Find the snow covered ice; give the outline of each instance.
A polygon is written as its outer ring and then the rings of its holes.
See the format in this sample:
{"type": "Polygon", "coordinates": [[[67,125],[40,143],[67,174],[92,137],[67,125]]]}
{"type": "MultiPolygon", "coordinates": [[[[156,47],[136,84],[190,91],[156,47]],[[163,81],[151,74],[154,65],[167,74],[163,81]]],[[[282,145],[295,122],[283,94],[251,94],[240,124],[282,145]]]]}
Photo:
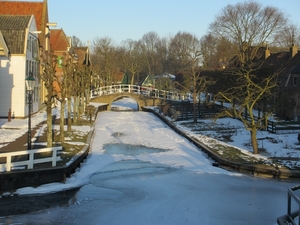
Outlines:
{"type": "Polygon", "coordinates": [[[98,115],[95,125],[95,132],[91,147],[91,153],[89,157],[79,170],[64,184],[56,183],[41,186],[37,188],[28,187],[17,190],[17,193],[21,195],[41,193],[49,193],[76,187],[81,187],[75,196],[71,199],[67,207],[57,207],[29,214],[0,218],[0,224],[132,224],[155,225],[192,224],[216,225],[220,224],[244,225],[276,225],[276,218],[286,213],[287,201],[287,189],[298,184],[294,182],[286,182],[249,176],[231,172],[212,166],[211,160],[202,152],[187,140],[172,130],[152,114],[143,112],[103,112],[98,115]],[[114,152],[107,152],[104,147],[110,144],[139,145],[146,148],[157,149],[161,151],[150,151],[144,150],[136,154],[122,154],[122,151],[114,152]]]}

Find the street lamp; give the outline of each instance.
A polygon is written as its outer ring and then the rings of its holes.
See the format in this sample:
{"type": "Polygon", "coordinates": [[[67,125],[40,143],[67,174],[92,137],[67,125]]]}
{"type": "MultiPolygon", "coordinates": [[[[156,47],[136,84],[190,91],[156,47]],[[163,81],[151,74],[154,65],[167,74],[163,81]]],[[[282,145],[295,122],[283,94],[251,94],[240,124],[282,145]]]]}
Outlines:
{"type": "Polygon", "coordinates": [[[25,80],[26,87],[28,95],[28,132],[27,149],[30,150],[31,148],[31,114],[32,96],[35,84],[35,80],[33,76],[32,77],[32,72],[29,72],[29,75],[25,80]]]}

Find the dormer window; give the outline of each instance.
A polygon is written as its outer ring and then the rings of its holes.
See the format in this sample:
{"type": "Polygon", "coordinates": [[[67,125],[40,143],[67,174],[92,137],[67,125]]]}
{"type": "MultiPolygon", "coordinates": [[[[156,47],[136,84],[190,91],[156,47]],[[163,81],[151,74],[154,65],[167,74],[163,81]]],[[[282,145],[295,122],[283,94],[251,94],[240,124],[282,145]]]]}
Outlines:
{"type": "Polygon", "coordinates": [[[32,52],[31,53],[31,55],[33,58],[37,57],[38,53],[38,42],[37,38],[31,36],[30,38],[29,36],[27,47],[28,51],[32,52]]]}

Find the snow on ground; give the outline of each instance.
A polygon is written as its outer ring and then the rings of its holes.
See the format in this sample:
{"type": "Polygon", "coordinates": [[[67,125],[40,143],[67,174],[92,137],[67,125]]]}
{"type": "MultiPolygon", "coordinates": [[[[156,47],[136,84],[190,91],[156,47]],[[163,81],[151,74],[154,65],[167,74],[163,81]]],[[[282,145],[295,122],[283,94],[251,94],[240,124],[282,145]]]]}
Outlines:
{"type": "MultiPolygon", "coordinates": [[[[183,138],[175,133],[159,120],[153,120],[154,116],[150,113],[138,112],[102,112],[95,124],[96,133],[98,138],[94,138],[92,145],[92,153],[87,164],[83,166],[79,173],[77,173],[67,180],[66,184],[49,184],[36,188],[23,188],[17,191],[18,194],[22,194],[52,192],[78,187],[89,182],[89,177],[97,171],[107,165],[114,162],[122,160],[138,160],[167,165],[178,168],[182,167],[189,170],[210,173],[229,173],[219,168],[211,167],[211,163],[204,153],[200,152],[183,138]],[[166,151],[161,153],[145,155],[141,154],[136,156],[129,155],[125,156],[120,154],[115,156],[105,154],[104,145],[112,143],[121,143],[131,145],[139,145],[159,149],[165,149],[166,151]],[[118,122],[125,119],[127,123],[118,122]]],[[[212,120],[198,120],[199,124],[205,124],[204,128],[216,126],[232,130],[233,131],[230,143],[218,142],[224,145],[231,145],[252,156],[266,159],[271,156],[284,156],[299,157],[299,147],[296,134],[274,134],[264,131],[258,131],[259,147],[265,149],[260,155],[254,155],[251,153],[250,138],[249,132],[244,129],[240,121],[226,118],[217,120],[216,124],[212,124],[212,120]]],[[[0,123],[0,134],[1,139],[0,146],[12,141],[27,132],[28,126],[28,119],[14,119],[10,122],[1,118],[0,123]]],[[[184,121],[175,123],[188,134],[197,138],[204,143],[212,146],[212,141],[217,142],[214,138],[221,134],[208,128],[200,133],[193,131],[198,127],[187,127],[182,125],[184,121]]],[[[122,110],[130,109],[137,110],[137,105],[133,100],[128,98],[115,103],[114,108],[122,110]]],[[[32,116],[32,127],[45,120],[46,116],[45,110],[32,116]]],[[[75,126],[72,128],[88,132],[90,128],[85,126],[80,128],[75,126]]],[[[59,116],[59,107],[53,109],[53,114],[59,116]]],[[[59,129],[58,126],[54,129],[59,129]]]]}
{"type": "MultiPolygon", "coordinates": [[[[265,179],[234,173],[212,166],[207,156],[185,139],[170,129],[162,122],[150,113],[140,112],[101,112],[95,123],[95,135],[91,144],[91,154],[85,163],[81,167],[65,184],[53,183],[35,188],[29,187],[17,190],[17,194],[47,193],[82,186],[66,207],[58,207],[24,215],[20,215],[0,218],[0,224],[70,224],[74,225],[87,223],[92,225],[105,224],[137,224],[175,225],[187,224],[224,225],[276,225],[276,218],[286,213],[287,188],[295,186],[297,182],[282,182],[271,179],[265,179]],[[152,150],[127,154],[123,147],[136,144],[152,150]],[[124,145],[117,151],[110,151],[107,146],[108,144],[124,145]]],[[[236,142],[243,143],[246,139],[233,138],[236,142]]],[[[240,148],[246,149],[241,143],[240,148]]],[[[128,99],[127,104],[131,104],[128,99]]]]}
{"type": "Polygon", "coordinates": [[[216,167],[212,167],[210,161],[204,153],[199,151],[196,147],[172,130],[166,125],[150,113],[140,112],[113,112],[108,111],[100,113],[95,123],[95,135],[92,141],[91,148],[91,153],[86,163],[82,165],[79,172],[68,178],[65,184],[59,183],[54,183],[40,186],[36,188],[28,187],[17,190],[17,194],[25,194],[55,192],[81,186],[90,182],[90,177],[108,165],[119,161],[128,160],[135,160],[165,165],[176,168],[184,168],[188,170],[206,173],[215,173],[230,174],[230,172],[224,170],[216,167]],[[121,143],[125,145],[137,145],[157,149],[166,151],[150,154],[138,154],[134,155],[116,154],[106,154],[105,149],[105,144],[116,144],[121,143]]]}
{"type": "Polygon", "coordinates": [[[226,154],[225,150],[220,149],[218,146],[225,146],[234,147],[240,151],[243,155],[242,158],[249,161],[255,159],[267,165],[271,165],[276,167],[280,167],[284,166],[291,169],[299,169],[300,165],[300,145],[298,139],[298,134],[293,131],[286,131],[287,133],[274,134],[267,131],[263,131],[259,130],[257,133],[257,137],[259,152],[259,154],[252,154],[253,151],[251,143],[250,132],[245,129],[241,121],[229,118],[221,118],[214,124],[212,120],[208,119],[199,119],[197,124],[193,125],[192,121],[185,121],[175,122],[176,126],[178,127],[190,136],[198,140],[212,149],[217,150],[219,154],[226,154]],[[269,159],[274,157],[278,159],[275,160],[269,159]]]}

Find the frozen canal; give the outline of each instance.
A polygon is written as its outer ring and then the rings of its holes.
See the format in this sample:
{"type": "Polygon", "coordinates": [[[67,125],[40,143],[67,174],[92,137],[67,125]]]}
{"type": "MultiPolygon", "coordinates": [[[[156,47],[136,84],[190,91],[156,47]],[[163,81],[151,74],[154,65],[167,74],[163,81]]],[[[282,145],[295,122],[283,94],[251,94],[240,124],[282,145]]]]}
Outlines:
{"type": "Polygon", "coordinates": [[[102,225],[100,224],[160,225],[189,224],[220,225],[275,225],[277,217],[286,213],[288,188],[298,184],[252,177],[229,172],[220,168],[211,166],[211,160],[193,145],[170,129],[162,122],[150,113],[140,112],[104,112],[99,114],[95,126],[95,135],[93,139],[91,155],[81,169],[64,184],[46,185],[35,190],[40,193],[61,190],[68,188],[82,186],[66,207],[57,207],[29,214],[0,218],[0,224],[77,224],[102,225]],[[142,146],[139,150],[131,145],[142,146]],[[114,144],[119,148],[114,148],[114,144]]]}

